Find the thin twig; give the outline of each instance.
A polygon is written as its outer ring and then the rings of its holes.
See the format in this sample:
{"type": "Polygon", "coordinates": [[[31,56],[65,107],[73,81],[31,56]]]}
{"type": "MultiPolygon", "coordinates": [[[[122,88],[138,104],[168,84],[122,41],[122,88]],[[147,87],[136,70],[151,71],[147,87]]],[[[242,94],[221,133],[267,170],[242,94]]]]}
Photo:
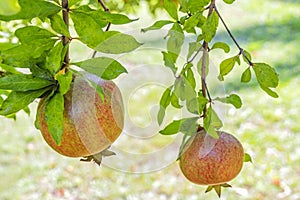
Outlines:
{"type": "Polygon", "coordinates": [[[201,51],[203,47],[202,45],[197,51],[193,57],[189,60],[186,62],[189,63],[193,62],[193,61],[201,51]]]}
{"type": "MultiPolygon", "coordinates": [[[[69,11],[68,0],[62,0],[62,5],[63,9],[62,13],[64,22],[66,25],[68,29],[69,27],[69,13],[68,13],[69,11]]],[[[70,60],[69,51],[69,47],[67,47],[67,49],[64,59],[64,66],[63,64],[62,68],[68,67],[70,60]]],[[[62,36],[63,44],[65,46],[69,44],[70,40],[67,36],[62,36]]]]}
{"type": "Polygon", "coordinates": [[[215,10],[217,14],[225,28],[230,37],[233,41],[239,50],[240,51],[240,55],[241,53],[247,61],[250,66],[253,66],[253,63],[252,62],[248,57],[245,52],[243,48],[241,48],[237,41],[231,32],[227,25],[218,11],[218,10],[215,6],[215,10]]]}

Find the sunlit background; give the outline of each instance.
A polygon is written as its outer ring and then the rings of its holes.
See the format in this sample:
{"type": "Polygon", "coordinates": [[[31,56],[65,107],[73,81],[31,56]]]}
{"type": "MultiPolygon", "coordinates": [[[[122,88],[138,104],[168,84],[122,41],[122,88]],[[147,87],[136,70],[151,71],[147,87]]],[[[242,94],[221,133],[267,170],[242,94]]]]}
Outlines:
{"type": "MultiPolygon", "coordinates": [[[[100,169],[95,163],[86,163],[59,155],[47,146],[39,132],[34,126],[36,102],[32,103],[30,116],[22,112],[18,113],[16,121],[0,117],[0,199],[8,200],[13,199],[31,200],[40,199],[74,199],[137,200],[141,199],[170,200],[180,200],[217,199],[216,193],[204,194],[206,187],[193,184],[186,180],[181,173],[176,159],[181,136],[162,136],[157,133],[161,129],[156,122],[156,115],[161,94],[172,82],[174,78],[169,70],[163,67],[163,61],[160,51],[165,48],[164,36],[168,30],[141,33],[140,29],[151,25],[154,18],[167,18],[167,13],[158,10],[155,16],[149,13],[146,4],[142,2],[142,8],[130,17],[140,19],[128,25],[111,27],[133,35],[145,45],[131,53],[115,57],[127,68],[129,73],[115,80],[122,92],[126,110],[126,122],[124,132],[112,147],[120,154],[106,158],[100,169]]],[[[242,97],[243,107],[237,110],[230,106],[221,106],[217,108],[224,123],[223,129],[239,138],[245,149],[253,158],[253,164],[245,163],[241,174],[230,183],[233,187],[223,191],[222,199],[261,200],[277,199],[290,200],[300,200],[300,134],[300,92],[299,88],[300,60],[300,2],[296,0],[259,0],[245,1],[238,0],[231,6],[218,1],[219,10],[241,46],[252,53],[254,61],[270,63],[279,72],[280,84],[277,90],[280,98],[276,99],[267,96],[257,85],[255,80],[248,84],[240,84],[240,73],[248,66],[243,65],[235,68],[233,73],[225,78],[225,82],[219,82],[216,78],[220,61],[237,53],[238,51],[221,25],[216,40],[228,42],[231,46],[231,54],[225,54],[219,50],[210,56],[211,74],[208,82],[212,95],[237,93],[242,97]]],[[[91,57],[92,51],[75,41],[71,47],[71,57],[73,61],[83,60],[91,57]]],[[[175,118],[187,115],[184,111],[169,109],[163,126],[175,118]]],[[[14,28],[13,24],[2,23],[0,31],[1,38],[5,38],[5,31],[14,28]]],[[[13,13],[15,8],[7,5],[6,9],[13,13]]],[[[183,57],[179,62],[185,62],[183,57]]],[[[192,35],[186,40],[193,39],[192,35]]]]}

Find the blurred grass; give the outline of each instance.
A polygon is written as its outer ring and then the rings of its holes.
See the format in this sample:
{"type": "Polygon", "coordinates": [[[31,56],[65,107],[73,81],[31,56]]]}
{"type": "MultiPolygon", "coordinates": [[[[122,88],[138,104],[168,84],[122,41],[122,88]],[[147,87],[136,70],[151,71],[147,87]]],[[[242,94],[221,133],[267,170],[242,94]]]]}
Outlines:
{"type": "MultiPolygon", "coordinates": [[[[239,83],[240,73],[246,66],[242,66],[235,69],[233,74],[225,78],[224,86],[227,92],[237,92],[243,99],[244,107],[239,110],[234,110],[231,106],[226,107],[226,114],[224,118],[225,130],[235,134],[242,142],[246,151],[255,159],[253,164],[245,164],[241,174],[231,182],[234,188],[223,191],[223,199],[262,200],[275,199],[300,200],[300,185],[299,181],[300,173],[300,120],[299,116],[300,98],[300,92],[297,88],[300,84],[299,76],[300,68],[300,56],[299,52],[300,36],[299,15],[300,3],[296,1],[252,0],[254,1],[237,1],[232,6],[222,5],[219,9],[231,28],[233,33],[244,48],[252,52],[255,60],[269,63],[279,71],[281,83],[278,89],[279,99],[270,98],[256,86],[255,79],[249,84],[242,85],[239,83]]],[[[188,182],[182,175],[176,162],[160,170],[151,173],[139,174],[123,173],[105,166],[99,168],[91,163],[83,163],[76,159],[67,158],[59,155],[48,147],[37,130],[33,127],[34,111],[29,118],[23,113],[19,113],[17,121],[0,118],[0,199],[6,200],[15,199],[104,199],[122,200],[149,199],[175,200],[194,199],[217,199],[214,193],[204,194],[205,188],[188,182]]],[[[151,107],[163,91],[158,86],[156,89],[131,97],[130,114],[139,126],[145,126],[153,119],[150,111],[140,109],[143,105],[151,107]],[[147,111],[149,115],[143,115],[147,111]]],[[[142,59],[134,56],[128,60],[128,65],[133,65],[145,62],[161,62],[159,56],[150,54],[148,58],[142,59]],[[135,62],[133,58],[138,58],[135,62]]],[[[160,147],[164,142],[168,143],[169,139],[161,140],[157,137],[156,141],[147,146],[143,146],[140,151],[147,151],[152,148],[160,147]]],[[[137,148],[141,145],[146,144],[147,140],[143,144],[126,142],[124,148],[137,148]]],[[[217,39],[231,42],[225,32],[219,32],[217,39]]],[[[82,58],[86,50],[79,46],[75,46],[77,55],[82,58]]],[[[133,75],[145,77],[151,76],[151,68],[147,72],[133,75]]],[[[229,55],[214,60],[216,67],[219,61],[229,55]]],[[[125,90],[123,90],[124,96],[130,97],[125,90]]],[[[148,159],[147,163],[151,165],[153,161],[148,159]]],[[[35,109],[36,101],[31,107],[35,109]]],[[[232,46],[233,52],[236,47],[232,46]]]]}

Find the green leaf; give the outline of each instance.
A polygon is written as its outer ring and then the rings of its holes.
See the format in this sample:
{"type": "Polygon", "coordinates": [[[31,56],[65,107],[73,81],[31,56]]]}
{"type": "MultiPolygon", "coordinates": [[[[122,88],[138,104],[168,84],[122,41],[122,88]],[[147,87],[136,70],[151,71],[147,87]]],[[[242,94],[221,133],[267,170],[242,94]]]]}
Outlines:
{"type": "Polygon", "coordinates": [[[177,71],[177,68],[175,64],[178,56],[175,54],[171,52],[162,52],[163,55],[164,65],[172,70],[172,71],[175,75],[177,71]]]}
{"type": "Polygon", "coordinates": [[[184,24],[184,30],[190,30],[197,26],[197,25],[199,22],[202,16],[202,13],[198,13],[194,15],[193,15],[186,20],[184,24]]]}
{"type": "Polygon", "coordinates": [[[57,14],[53,15],[49,17],[50,19],[51,26],[53,30],[62,35],[69,37],[71,37],[69,32],[68,28],[64,22],[61,16],[57,14]]]}
{"type": "Polygon", "coordinates": [[[217,11],[213,11],[211,15],[209,16],[205,22],[202,27],[202,32],[204,39],[207,43],[211,42],[212,38],[215,36],[217,29],[219,21],[219,18],[216,12],[217,11]]]}
{"type": "Polygon", "coordinates": [[[169,31],[168,35],[169,37],[167,43],[167,48],[168,52],[170,52],[178,56],[180,54],[181,48],[184,42],[184,38],[185,38],[183,31],[181,27],[178,23],[174,23],[174,24],[170,30],[169,31]]]}
{"type": "Polygon", "coordinates": [[[36,77],[31,76],[33,75],[18,74],[15,74],[6,76],[0,78],[0,89],[8,90],[21,91],[37,90],[54,84],[54,82],[36,77]]]}
{"type": "Polygon", "coordinates": [[[186,2],[188,3],[187,4],[188,10],[192,13],[199,12],[199,10],[202,11],[204,6],[208,5],[210,2],[210,0],[190,0],[186,2]]]}
{"type": "Polygon", "coordinates": [[[6,71],[4,72],[8,72],[14,74],[18,74],[22,73],[18,71],[12,66],[1,63],[0,64],[0,69],[6,71]]]}
{"type": "Polygon", "coordinates": [[[201,95],[198,95],[200,96],[190,99],[188,99],[186,103],[188,111],[194,114],[202,115],[200,114],[202,114],[205,107],[208,102],[208,100],[201,95]]]}
{"type": "Polygon", "coordinates": [[[19,45],[15,47],[2,52],[1,51],[1,55],[3,59],[3,63],[9,65],[16,67],[23,68],[29,68],[36,63],[40,63],[45,58],[41,58],[41,56],[45,56],[45,52],[51,49],[55,43],[55,40],[51,39],[38,39],[40,40],[35,40],[28,44],[25,44],[19,45]]]}
{"type": "Polygon", "coordinates": [[[223,49],[225,53],[228,53],[230,50],[230,46],[228,44],[221,42],[218,42],[214,43],[215,44],[211,47],[211,51],[213,49],[218,49],[216,48],[223,49]]]}
{"type": "Polygon", "coordinates": [[[58,74],[57,73],[56,78],[59,84],[59,90],[62,95],[66,94],[69,91],[71,83],[72,83],[72,73],[69,69],[65,74],[58,74]]]}
{"type": "Polygon", "coordinates": [[[174,20],[178,21],[178,18],[177,7],[174,1],[172,0],[165,0],[163,1],[164,7],[165,9],[168,13],[174,20]]]}
{"type": "Polygon", "coordinates": [[[96,84],[98,83],[91,81],[93,80],[89,80],[87,79],[88,82],[90,86],[94,88],[96,90],[102,101],[104,101],[104,99],[105,95],[102,87],[100,86],[102,85],[96,84]]]}
{"type": "Polygon", "coordinates": [[[189,135],[190,136],[196,133],[199,126],[198,122],[197,122],[199,119],[199,117],[194,117],[190,118],[185,118],[181,120],[180,131],[181,132],[185,135],[189,135]]]}
{"type": "Polygon", "coordinates": [[[187,72],[186,77],[187,84],[189,84],[191,88],[195,89],[196,85],[196,81],[195,79],[193,70],[190,68],[188,70],[187,68],[186,74],[187,72]]]}
{"type": "Polygon", "coordinates": [[[184,78],[180,76],[181,77],[177,77],[174,84],[174,89],[173,93],[181,100],[184,101],[186,97],[185,94],[185,85],[184,78]]]}
{"type": "Polygon", "coordinates": [[[269,89],[272,88],[276,88],[278,85],[279,80],[278,75],[275,70],[275,69],[268,65],[269,64],[261,63],[254,63],[253,68],[255,72],[257,79],[258,82],[262,89],[266,92],[271,96],[275,98],[279,97],[278,96],[277,93],[269,89]]]}
{"type": "Polygon", "coordinates": [[[241,108],[242,104],[242,102],[241,98],[237,95],[236,94],[232,94],[224,98],[219,98],[219,97],[215,99],[215,100],[225,103],[231,104],[236,108],[241,108]]]}
{"type": "Polygon", "coordinates": [[[49,69],[49,73],[50,71],[52,75],[56,74],[60,69],[62,65],[63,57],[62,53],[64,48],[64,44],[63,46],[62,42],[59,42],[51,49],[46,59],[46,63],[45,66],[48,71],[49,69]]]}
{"type": "Polygon", "coordinates": [[[68,4],[69,6],[70,7],[71,7],[76,4],[82,1],[83,0],[69,0],[68,4]]]}
{"type": "Polygon", "coordinates": [[[249,162],[253,163],[251,156],[247,153],[245,153],[244,156],[244,162],[249,162]]]}
{"type": "Polygon", "coordinates": [[[74,23],[75,29],[77,33],[79,36],[80,41],[87,45],[89,47],[95,50],[97,50],[95,48],[105,40],[104,32],[103,31],[101,26],[97,23],[93,17],[85,13],[81,12],[76,12],[76,10],[74,10],[74,11],[70,13],[70,15],[74,23]]]}
{"type": "Polygon", "coordinates": [[[266,87],[269,87],[274,88],[278,86],[279,78],[278,80],[278,75],[275,70],[274,68],[273,68],[267,64],[263,63],[254,63],[253,68],[257,77],[258,82],[262,85],[266,87]]]}
{"type": "Polygon", "coordinates": [[[270,88],[262,86],[263,85],[260,85],[262,89],[263,90],[269,95],[274,98],[278,98],[280,96],[275,92],[270,89],[270,88]]]}
{"type": "Polygon", "coordinates": [[[8,16],[13,15],[19,12],[20,11],[20,7],[18,3],[18,0],[1,0],[0,3],[0,15],[3,15],[8,16]]]}
{"type": "Polygon", "coordinates": [[[54,78],[52,74],[47,70],[43,68],[41,68],[36,65],[32,65],[31,67],[30,65],[30,70],[33,76],[36,77],[37,77],[51,81],[54,81],[54,78]]]}
{"type": "Polygon", "coordinates": [[[171,99],[171,94],[170,96],[172,86],[168,88],[164,91],[164,92],[160,100],[160,107],[157,118],[158,123],[160,126],[163,121],[165,115],[165,111],[167,107],[170,103],[171,99]]]}
{"type": "Polygon", "coordinates": [[[189,48],[188,52],[187,59],[190,59],[193,54],[198,51],[199,51],[200,48],[202,48],[202,44],[201,44],[198,42],[193,42],[189,43],[189,48]]]}
{"type": "Polygon", "coordinates": [[[115,31],[104,32],[105,39],[106,40],[104,40],[96,46],[93,48],[97,51],[110,54],[118,54],[130,52],[141,46],[142,44],[136,41],[136,40],[133,36],[125,34],[115,31]]]}
{"type": "Polygon", "coordinates": [[[179,99],[177,95],[174,93],[172,93],[171,98],[171,104],[174,108],[178,108],[179,109],[183,107],[179,104],[179,99]]]}
{"type": "Polygon", "coordinates": [[[219,138],[219,136],[215,129],[218,129],[222,127],[222,122],[219,118],[215,112],[212,108],[211,106],[207,109],[206,114],[206,115],[203,121],[204,122],[203,124],[204,128],[208,134],[214,138],[219,138]]]}
{"type": "Polygon", "coordinates": [[[99,18],[104,21],[109,22],[112,24],[119,25],[125,24],[138,20],[136,19],[131,19],[126,16],[126,15],[114,13],[105,12],[105,11],[98,10],[94,12],[98,13],[99,18]]]}
{"type": "Polygon", "coordinates": [[[27,106],[37,98],[38,98],[51,89],[52,88],[47,87],[42,89],[30,91],[23,92],[13,91],[11,92],[2,104],[0,111],[0,115],[4,115],[6,116],[12,114],[13,114],[26,107],[27,106]]]}
{"type": "Polygon", "coordinates": [[[46,121],[48,126],[48,129],[52,137],[58,146],[59,145],[60,145],[62,140],[63,130],[63,121],[64,103],[64,99],[62,94],[60,93],[56,93],[49,101],[48,103],[47,101],[45,112],[46,121]]]}
{"type": "Polygon", "coordinates": [[[251,71],[249,66],[242,74],[241,78],[241,82],[246,83],[250,81],[251,79],[251,71]]]}
{"type": "Polygon", "coordinates": [[[177,134],[179,132],[180,128],[181,120],[175,120],[173,121],[164,128],[163,130],[159,131],[160,134],[165,135],[170,135],[177,134]]]}
{"type": "Polygon", "coordinates": [[[19,4],[21,8],[21,10],[17,13],[13,15],[5,16],[7,15],[0,15],[0,20],[7,21],[9,21],[19,19],[27,19],[31,20],[31,19],[36,17],[43,18],[47,17],[47,16],[55,14],[61,11],[61,7],[58,6],[54,4],[44,0],[18,0],[19,4]]]}
{"type": "Polygon", "coordinates": [[[104,79],[109,80],[113,79],[117,77],[121,74],[123,73],[127,73],[127,70],[117,61],[111,58],[105,57],[99,57],[95,58],[76,63],[73,64],[76,65],[88,72],[96,75],[104,79]]]}
{"type": "Polygon", "coordinates": [[[224,2],[228,4],[232,4],[235,0],[223,0],[224,2]]]}
{"type": "Polygon", "coordinates": [[[190,135],[194,134],[197,130],[199,125],[198,124],[197,122],[199,118],[197,117],[194,117],[190,118],[184,118],[179,120],[175,120],[173,121],[164,128],[163,130],[159,131],[162,135],[171,135],[181,132],[186,135],[190,135]]]}
{"type": "Polygon", "coordinates": [[[224,60],[224,61],[221,62],[220,67],[220,71],[219,80],[224,80],[224,76],[231,72],[236,62],[238,62],[239,58],[239,56],[235,56],[230,58],[224,60]]]}
{"type": "Polygon", "coordinates": [[[25,26],[27,27],[20,28],[16,30],[15,34],[19,39],[22,44],[29,44],[33,42],[31,41],[43,39],[48,39],[57,36],[45,29],[37,27],[38,26],[25,26]]]}
{"type": "Polygon", "coordinates": [[[158,21],[157,21],[152,25],[149,27],[142,29],[141,30],[142,32],[146,32],[152,30],[156,30],[160,29],[164,26],[175,22],[167,20],[160,20],[158,21]]]}

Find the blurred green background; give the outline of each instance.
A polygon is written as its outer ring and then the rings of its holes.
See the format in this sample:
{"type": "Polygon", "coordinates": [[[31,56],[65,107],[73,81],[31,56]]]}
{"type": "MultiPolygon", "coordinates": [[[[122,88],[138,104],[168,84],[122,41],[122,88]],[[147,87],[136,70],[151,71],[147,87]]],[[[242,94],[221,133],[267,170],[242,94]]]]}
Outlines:
{"type": "MultiPolygon", "coordinates": [[[[240,94],[243,100],[243,107],[237,111],[231,107],[226,107],[224,117],[224,130],[230,132],[240,139],[245,149],[253,158],[253,164],[246,163],[240,175],[230,183],[234,187],[223,191],[222,199],[261,200],[275,199],[294,200],[300,199],[300,134],[300,92],[298,88],[300,84],[299,74],[300,70],[300,2],[296,0],[260,0],[244,1],[238,0],[232,5],[225,5],[219,1],[219,10],[241,46],[251,52],[255,61],[265,62],[275,67],[279,73],[280,84],[277,90],[280,98],[276,99],[270,98],[259,88],[254,80],[249,84],[243,84],[239,82],[241,72],[246,66],[237,67],[231,75],[225,78],[225,83],[218,83],[229,93],[234,92],[240,94]]],[[[79,162],[79,159],[66,158],[58,154],[48,147],[33,124],[35,117],[34,110],[38,102],[31,104],[32,112],[29,118],[25,113],[18,113],[16,121],[0,117],[0,199],[31,199],[98,199],[127,200],[144,199],[167,200],[179,200],[218,199],[215,193],[204,194],[205,188],[188,182],[181,173],[177,162],[174,161],[155,170],[147,173],[125,173],[104,165],[99,168],[96,164],[79,162]]],[[[119,59],[128,68],[129,74],[125,76],[149,80],[154,76],[159,79],[166,79],[165,83],[172,82],[162,73],[151,73],[151,66],[158,65],[163,63],[160,53],[155,50],[163,47],[159,39],[164,35],[151,33],[147,35],[140,34],[138,29],[152,25],[152,16],[144,9],[136,13],[140,20],[126,27],[126,31],[135,35],[152,51],[138,51],[119,59]],[[148,65],[150,68],[141,67],[134,69],[142,64],[148,65]]],[[[150,87],[142,87],[144,90],[133,90],[130,84],[126,85],[124,80],[128,80],[124,76],[116,80],[122,90],[129,117],[133,125],[140,128],[155,122],[155,114],[151,108],[158,103],[163,88],[158,86],[150,87]]],[[[149,134],[155,139],[147,144],[147,140],[139,143],[119,137],[117,144],[124,149],[130,150],[137,148],[140,152],[158,149],[170,143],[171,139],[159,136],[154,132],[149,134]]],[[[81,45],[75,43],[72,47],[72,58],[77,61],[91,56],[91,52],[81,45]]],[[[225,41],[232,44],[232,54],[238,53],[224,29],[220,26],[216,41],[225,41]]],[[[132,164],[132,172],[141,165],[153,165],[155,160],[163,159],[159,157],[132,164]]],[[[209,58],[218,67],[219,61],[230,56],[219,52],[209,58]]],[[[126,128],[128,132],[136,130],[129,124],[126,128]]],[[[156,18],[168,16],[164,13],[159,13],[156,18]]],[[[123,160],[116,155],[113,159],[117,162],[123,160]]],[[[176,113],[171,110],[168,115],[176,113]]],[[[211,83],[214,88],[219,86],[211,83]]],[[[134,132],[135,137],[140,132],[134,132]]]]}

